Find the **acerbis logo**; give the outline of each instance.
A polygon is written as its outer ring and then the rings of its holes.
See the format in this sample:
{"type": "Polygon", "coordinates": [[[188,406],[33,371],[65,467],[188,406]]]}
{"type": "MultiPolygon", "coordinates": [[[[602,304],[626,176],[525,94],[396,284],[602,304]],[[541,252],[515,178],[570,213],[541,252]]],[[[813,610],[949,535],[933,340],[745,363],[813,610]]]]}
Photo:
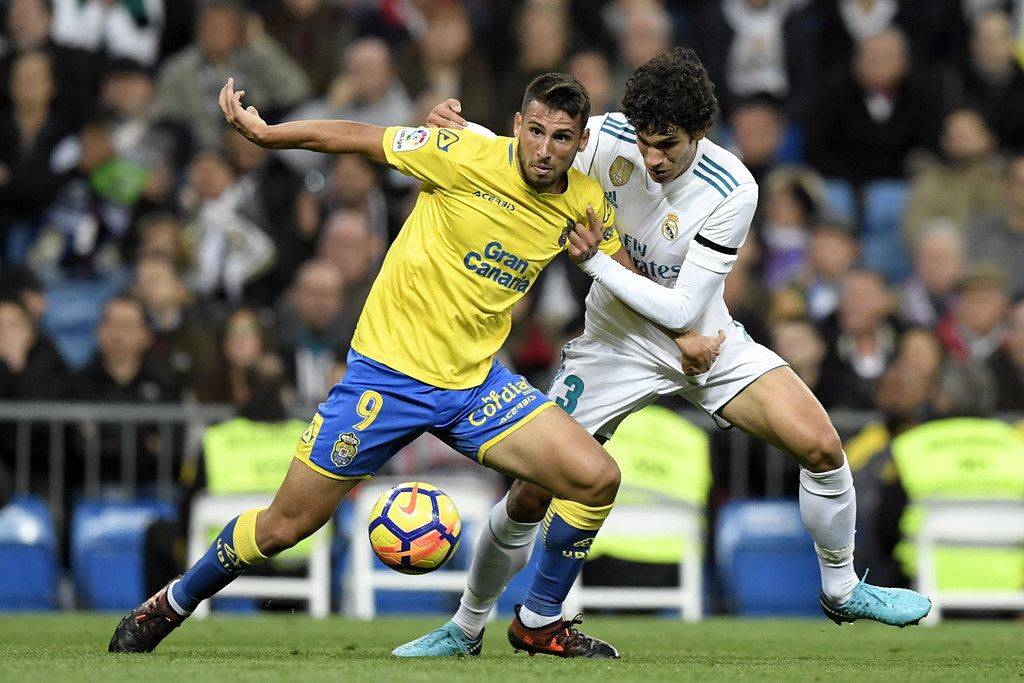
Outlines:
{"type": "Polygon", "coordinates": [[[516,381],[507,383],[500,392],[493,390],[481,398],[482,406],[470,412],[468,419],[473,426],[481,426],[500,411],[506,411],[499,424],[505,422],[515,416],[520,410],[536,400],[537,390],[522,377],[516,381]]]}
{"type": "Polygon", "coordinates": [[[484,200],[510,212],[514,212],[516,208],[516,205],[504,197],[477,189],[473,192],[473,196],[484,200]]]}

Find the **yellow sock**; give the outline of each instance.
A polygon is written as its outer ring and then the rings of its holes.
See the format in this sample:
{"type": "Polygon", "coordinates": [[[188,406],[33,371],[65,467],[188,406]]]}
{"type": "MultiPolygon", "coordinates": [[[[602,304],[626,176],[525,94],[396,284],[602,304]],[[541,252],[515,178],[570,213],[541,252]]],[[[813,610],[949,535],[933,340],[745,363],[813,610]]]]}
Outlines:
{"type": "Polygon", "coordinates": [[[240,562],[246,565],[252,565],[261,563],[267,559],[258,548],[256,540],[256,519],[262,509],[252,509],[243,513],[237,518],[232,537],[234,549],[240,562]]]}

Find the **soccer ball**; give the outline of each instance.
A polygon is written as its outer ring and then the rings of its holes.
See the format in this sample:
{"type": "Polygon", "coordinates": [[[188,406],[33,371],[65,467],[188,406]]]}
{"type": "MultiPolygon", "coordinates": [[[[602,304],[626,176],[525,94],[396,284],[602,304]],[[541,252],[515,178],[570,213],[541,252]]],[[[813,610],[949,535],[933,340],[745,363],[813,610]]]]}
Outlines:
{"type": "Polygon", "coordinates": [[[394,486],[378,499],[371,512],[369,522],[369,539],[376,556],[388,567],[404,574],[423,574],[439,568],[455,553],[461,536],[461,520],[455,504],[443,491],[429,484],[421,482],[408,482],[394,486]]]}

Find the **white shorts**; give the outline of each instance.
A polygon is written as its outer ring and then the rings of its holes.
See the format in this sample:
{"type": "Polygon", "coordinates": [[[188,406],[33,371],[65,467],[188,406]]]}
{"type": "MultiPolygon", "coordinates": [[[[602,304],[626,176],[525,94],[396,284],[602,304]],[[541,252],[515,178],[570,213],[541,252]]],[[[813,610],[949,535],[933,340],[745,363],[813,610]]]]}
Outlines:
{"type": "Polygon", "coordinates": [[[627,353],[584,335],[567,343],[562,352],[562,364],[547,394],[591,434],[610,438],[621,421],[629,414],[655,401],[659,396],[678,395],[709,414],[719,427],[725,429],[732,426],[716,412],[755,380],[770,370],[787,364],[778,354],[749,338],[741,326],[736,325],[722,345],[719,356],[708,373],[695,377],[685,376],[680,369],[674,373],[659,365],[627,353]]]}

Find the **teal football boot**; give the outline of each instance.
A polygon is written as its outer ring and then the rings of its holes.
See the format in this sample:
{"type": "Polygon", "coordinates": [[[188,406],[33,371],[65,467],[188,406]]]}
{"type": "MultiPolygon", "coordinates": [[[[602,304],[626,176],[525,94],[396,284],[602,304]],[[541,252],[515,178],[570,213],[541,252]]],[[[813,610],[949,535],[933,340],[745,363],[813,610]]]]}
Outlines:
{"type": "Polygon", "coordinates": [[[459,657],[469,655],[474,656],[479,655],[482,649],[483,630],[476,639],[470,639],[454,621],[449,620],[445,625],[419,638],[399,646],[394,649],[391,654],[400,657],[459,657]]]}
{"type": "Polygon", "coordinates": [[[859,582],[848,599],[841,605],[836,606],[821,592],[819,599],[821,607],[827,617],[837,624],[850,623],[860,619],[866,619],[900,627],[918,624],[931,610],[931,600],[925,596],[909,589],[881,587],[866,584],[867,573],[863,579],[859,582]]]}

